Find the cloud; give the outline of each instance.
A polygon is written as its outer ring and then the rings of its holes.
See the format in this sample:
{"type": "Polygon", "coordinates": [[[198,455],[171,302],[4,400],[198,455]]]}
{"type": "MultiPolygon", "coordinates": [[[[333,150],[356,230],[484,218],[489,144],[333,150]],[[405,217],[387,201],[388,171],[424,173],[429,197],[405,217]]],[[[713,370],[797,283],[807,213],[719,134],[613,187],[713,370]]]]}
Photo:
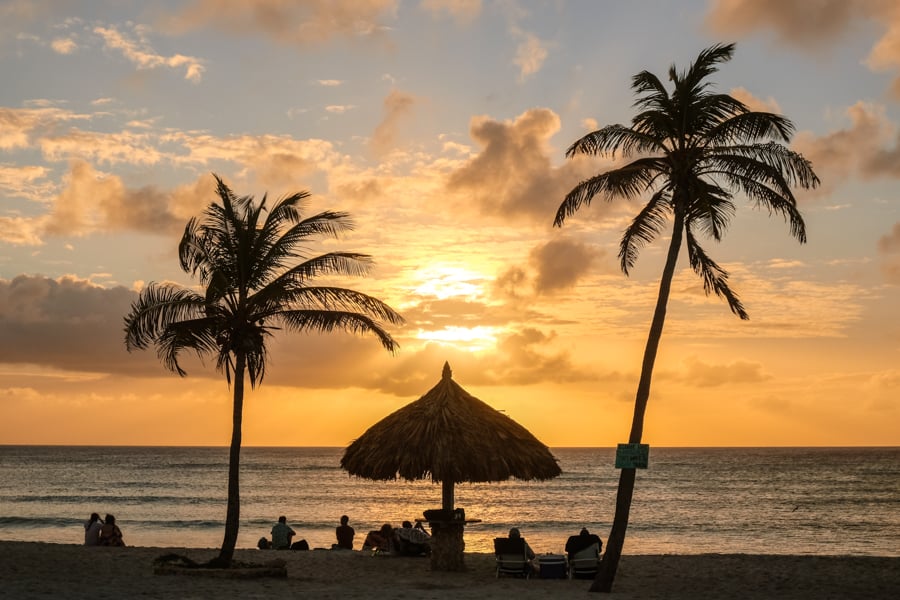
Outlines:
{"type": "Polygon", "coordinates": [[[127,188],[119,177],[98,172],[87,161],[72,161],[69,174],[64,178],[64,188],[54,200],[50,214],[30,220],[28,225],[44,236],[82,236],[105,231],[133,231],[173,235],[180,231],[189,217],[195,215],[215,197],[212,176],[204,175],[194,182],[165,192],[154,186],[145,186],[135,189],[127,188]]]}
{"type": "Polygon", "coordinates": [[[32,144],[32,138],[43,134],[71,121],[90,120],[90,115],[80,114],[51,106],[40,106],[35,108],[18,108],[0,107],[0,150],[10,150],[27,147],[32,144]]]}
{"type": "Polygon", "coordinates": [[[184,78],[195,83],[201,80],[205,68],[201,59],[183,55],[177,54],[168,57],[157,54],[145,39],[145,28],[139,26],[135,27],[135,33],[139,39],[135,41],[130,39],[113,27],[96,26],[93,31],[104,40],[106,48],[120,51],[126,59],[133,63],[140,69],[153,69],[164,67],[175,69],[184,68],[185,72],[184,78]]]}
{"type": "Polygon", "coordinates": [[[286,2],[282,0],[244,0],[238,3],[231,0],[196,0],[183,9],[165,16],[162,26],[174,33],[182,33],[209,26],[239,35],[265,35],[282,44],[305,45],[324,42],[336,36],[370,36],[384,30],[383,20],[393,17],[397,9],[398,0],[307,0],[303,2],[286,2]]]}
{"type": "Polygon", "coordinates": [[[355,105],[327,105],[325,108],[326,112],[334,114],[343,114],[355,108],[355,105]]]}
{"type": "MultiPolygon", "coordinates": [[[[706,21],[708,27],[718,34],[735,35],[747,35],[759,30],[771,30],[781,43],[803,47],[816,51],[826,51],[829,45],[858,26],[876,27],[881,33],[864,62],[873,70],[900,70],[900,6],[895,2],[875,0],[819,0],[812,6],[806,2],[785,2],[781,0],[713,0],[706,21]]],[[[893,80],[891,91],[895,98],[900,98],[900,76],[893,80]]]]}
{"type": "Polygon", "coordinates": [[[557,239],[533,248],[528,259],[537,272],[534,282],[535,291],[539,294],[551,294],[556,291],[571,288],[585,275],[590,272],[595,260],[604,253],[594,247],[580,242],[563,239],[557,239]]]}
{"type": "Polygon", "coordinates": [[[397,90],[392,90],[385,99],[383,103],[383,117],[381,121],[376,127],[371,142],[373,150],[379,155],[386,153],[394,147],[399,127],[403,120],[409,118],[412,113],[416,103],[415,97],[408,93],[397,90]]]}
{"type": "Polygon", "coordinates": [[[881,267],[882,272],[888,282],[895,284],[900,284],[900,222],[894,224],[891,232],[879,238],[877,245],[878,252],[883,256],[883,261],[881,267]]]}
{"type": "Polygon", "coordinates": [[[706,363],[694,356],[684,360],[685,370],[681,378],[686,384],[698,387],[716,387],[724,385],[751,383],[758,383],[772,378],[765,374],[761,364],[738,360],[729,363],[717,364],[706,363]]]}
{"type": "Polygon", "coordinates": [[[180,224],[168,210],[168,196],[151,186],[135,190],[127,190],[119,177],[100,174],[85,161],[73,161],[64,189],[56,199],[52,211],[44,225],[45,232],[50,235],[65,236],[70,235],[83,236],[97,231],[120,230],[131,230],[157,232],[162,231],[173,232],[180,224]]]}
{"type": "Polygon", "coordinates": [[[813,167],[824,181],[819,193],[827,193],[844,180],[857,176],[865,178],[885,177],[900,178],[900,148],[896,134],[897,127],[885,116],[884,107],[860,101],[845,110],[851,125],[819,137],[809,132],[799,132],[791,146],[812,161],[813,167]],[[893,147],[889,145],[893,139],[893,147]]]}
{"type": "Polygon", "coordinates": [[[96,373],[110,373],[117,372],[134,373],[159,369],[154,353],[150,353],[141,360],[129,360],[123,343],[122,320],[135,296],[134,292],[121,287],[106,289],[74,276],[66,276],[55,279],[38,276],[21,275],[11,280],[0,279],[0,363],[38,365],[66,371],[82,371],[96,373]]]}
{"type": "Polygon", "coordinates": [[[39,229],[39,224],[33,219],[18,217],[4,217],[0,216],[0,241],[10,244],[15,245],[37,246],[43,244],[39,229]]]}
{"type": "Polygon", "coordinates": [[[769,112],[777,114],[781,114],[781,109],[777,102],[771,97],[763,100],[756,97],[743,87],[738,87],[731,90],[730,95],[746,105],[750,110],[760,112],[769,112]]]}
{"type": "Polygon", "coordinates": [[[336,87],[344,84],[343,80],[327,79],[321,79],[315,81],[316,84],[323,87],[336,87]]]}
{"type": "Polygon", "coordinates": [[[67,55],[74,53],[78,47],[75,41],[70,38],[59,38],[52,41],[51,48],[56,52],[60,54],[67,55]]]}
{"type": "Polygon", "coordinates": [[[523,80],[539,71],[543,65],[548,53],[546,46],[534,35],[530,33],[526,33],[522,42],[518,45],[515,58],[513,62],[520,70],[519,79],[523,80]]]}
{"type": "Polygon", "coordinates": [[[482,8],[482,4],[481,0],[422,0],[420,3],[420,8],[429,11],[436,16],[446,13],[455,18],[458,22],[467,23],[472,21],[480,15],[482,8]]]}
{"type": "Polygon", "coordinates": [[[542,108],[527,110],[512,121],[497,121],[485,116],[475,117],[470,121],[470,135],[483,150],[451,173],[448,179],[449,191],[465,193],[472,198],[483,213],[507,218],[530,219],[549,224],[567,192],[593,169],[591,161],[582,159],[568,160],[560,167],[553,167],[549,155],[550,151],[549,140],[560,128],[560,119],[552,110],[542,108]]]}

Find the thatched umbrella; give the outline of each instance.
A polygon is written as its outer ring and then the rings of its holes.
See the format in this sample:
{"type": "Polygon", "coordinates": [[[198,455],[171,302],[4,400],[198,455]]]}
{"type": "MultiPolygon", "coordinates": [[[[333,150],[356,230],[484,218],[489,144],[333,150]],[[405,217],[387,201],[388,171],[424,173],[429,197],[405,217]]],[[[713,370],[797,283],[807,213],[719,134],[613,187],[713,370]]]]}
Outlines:
{"type": "MultiPolygon", "coordinates": [[[[557,476],[562,472],[548,448],[518,423],[468,393],[453,380],[449,364],[445,363],[441,381],[419,399],[396,411],[372,426],[346,449],[340,465],[352,475],[377,480],[393,480],[399,477],[408,480],[430,479],[442,483],[442,511],[445,520],[450,520],[454,507],[454,484],[466,482],[498,482],[513,478],[524,480],[546,480],[557,476]]],[[[459,540],[462,545],[462,523],[455,526],[451,523],[440,524],[441,519],[431,518],[432,529],[436,537],[449,527],[459,531],[459,540]]],[[[459,565],[431,563],[442,570],[455,570],[461,566],[462,550],[460,546],[459,565]]]]}

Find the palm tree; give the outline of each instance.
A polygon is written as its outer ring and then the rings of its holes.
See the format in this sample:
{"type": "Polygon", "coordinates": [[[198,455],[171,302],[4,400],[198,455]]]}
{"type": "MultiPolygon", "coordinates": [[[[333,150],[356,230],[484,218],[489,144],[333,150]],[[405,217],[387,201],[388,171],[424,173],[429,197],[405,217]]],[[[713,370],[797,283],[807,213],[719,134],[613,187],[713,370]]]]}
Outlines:
{"type": "MultiPolygon", "coordinates": [[[[683,240],[686,244],[690,266],[702,278],[705,291],[724,298],[732,312],[742,319],[749,319],[746,310],[728,284],[728,273],[709,257],[698,241],[698,233],[720,241],[735,212],[734,195],[742,192],[752,203],[784,216],[793,237],[803,244],[806,240],[805,225],[797,207],[791,187],[813,188],[820,183],[809,161],[785,146],[794,131],[793,123],[781,115],[753,111],[730,95],[713,93],[706,78],[733,56],[734,44],[719,44],[703,50],[685,73],[670,67],[671,94],[654,74],[644,71],[633,77],[632,87],[637,97],[634,105],[639,111],[630,126],[608,125],[583,137],[567,148],[567,158],[581,154],[622,157],[631,161],[581,182],[569,192],[557,211],[554,226],[562,226],[565,220],[596,197],[606,200],[649,198],[624,232],[619,247],[620,267],[627,276],[641,249],[662,234],[670,218],[673,224],[655,308],[644,353],[629,443],[640,443],[653,368],[662,332],[671,284],[683,240]]],[[[624,543],[635,482],[635,469],[621,469],[614,520],[601,568],[591,590],[610,592],[624,543]]]]}
{"type": "Polygon", "coordinates": [[[345,252],[334,252],[308,257],[304,246],[312,235],[335,236],[353,228],[348,213],[327,211],[303,218],[307,191],[284,197],[267,210],[265,195],[258,205],[251,196],[238,197],[215,175],[220,203],[210,203],[201,220],[189,220],[179,246],[180,266],[188,274],[199,277],[204,293],[173,284],[151,284],[144,288],[125,319],[125,345],[129,351],[154,345],[165,367],[185,377],[186,373],[178,362],[182,351],[190,351],[200,356],[215,356],[217,370],[224,373],[229,386],[233,385],[233,426],[229,458],[228,497],[224,539],[218,556],[210,566],[230,566],[238,535],[240,512],[239,482],[242,414],[245,374],[254,388],[263,381],[267,360],[266,342],[275,330],[330,332],[334,330],[374,334],[388,351],[394,352],[398,346],[383,324],[402,324],[403,318],[386,304],[376,298],[341,287],[309,285],[319,275],[365,275],[372,261],[368,255],[345,252]]]}

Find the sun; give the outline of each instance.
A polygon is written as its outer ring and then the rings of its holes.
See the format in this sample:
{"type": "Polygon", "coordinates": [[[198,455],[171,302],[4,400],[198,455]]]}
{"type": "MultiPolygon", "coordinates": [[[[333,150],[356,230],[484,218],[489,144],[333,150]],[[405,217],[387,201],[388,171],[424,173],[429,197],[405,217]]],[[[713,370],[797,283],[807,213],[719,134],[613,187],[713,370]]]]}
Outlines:
{"type": "MultiPolygon", "coordinates": [[[[415,273],[413,280],[419,282],[411,291],[411,296],[424,300],[433,301],[457,300],[463,309],[471,305],[475,311],[481,305],[487,305],[488,290],[494,278],[484,273],[465,266],[441,264],[422,268],[415,273]]],[[[487,350],[496,346],[501,328],[488,325],[470,324],[465,326],[448,324],[440,328],[419,328],[415,335],[416,339],[424,343],[434,343],[452,346],[465,351],[478,351],[487,350]]],[[[460,322],[473,323],[473,313],[460,313],[460,322]]],[[[448,316],[452,319],[452,315],[444,314],[441,320],[446,321],[448,316]]]]}

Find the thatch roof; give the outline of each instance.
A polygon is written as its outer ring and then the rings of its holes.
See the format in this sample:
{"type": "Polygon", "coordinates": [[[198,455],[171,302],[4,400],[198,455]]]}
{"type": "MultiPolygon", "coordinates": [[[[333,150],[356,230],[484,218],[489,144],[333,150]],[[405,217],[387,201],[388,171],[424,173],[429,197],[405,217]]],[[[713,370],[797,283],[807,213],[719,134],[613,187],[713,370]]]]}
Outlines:
{"type": "Polygon", "coordinates": [[[419,399],[396,411],[371,427],[347,448],[340,465],[352,475],[377,480],[405,479],[409,480],[430,479],[435,482],[455,483],[504,481],[512,477],[523,480],[547,480],[562,473],[550,450],[521,425],[468,393],[453,380],[449,365],[445,363],[441,381],[419,399]]]}

